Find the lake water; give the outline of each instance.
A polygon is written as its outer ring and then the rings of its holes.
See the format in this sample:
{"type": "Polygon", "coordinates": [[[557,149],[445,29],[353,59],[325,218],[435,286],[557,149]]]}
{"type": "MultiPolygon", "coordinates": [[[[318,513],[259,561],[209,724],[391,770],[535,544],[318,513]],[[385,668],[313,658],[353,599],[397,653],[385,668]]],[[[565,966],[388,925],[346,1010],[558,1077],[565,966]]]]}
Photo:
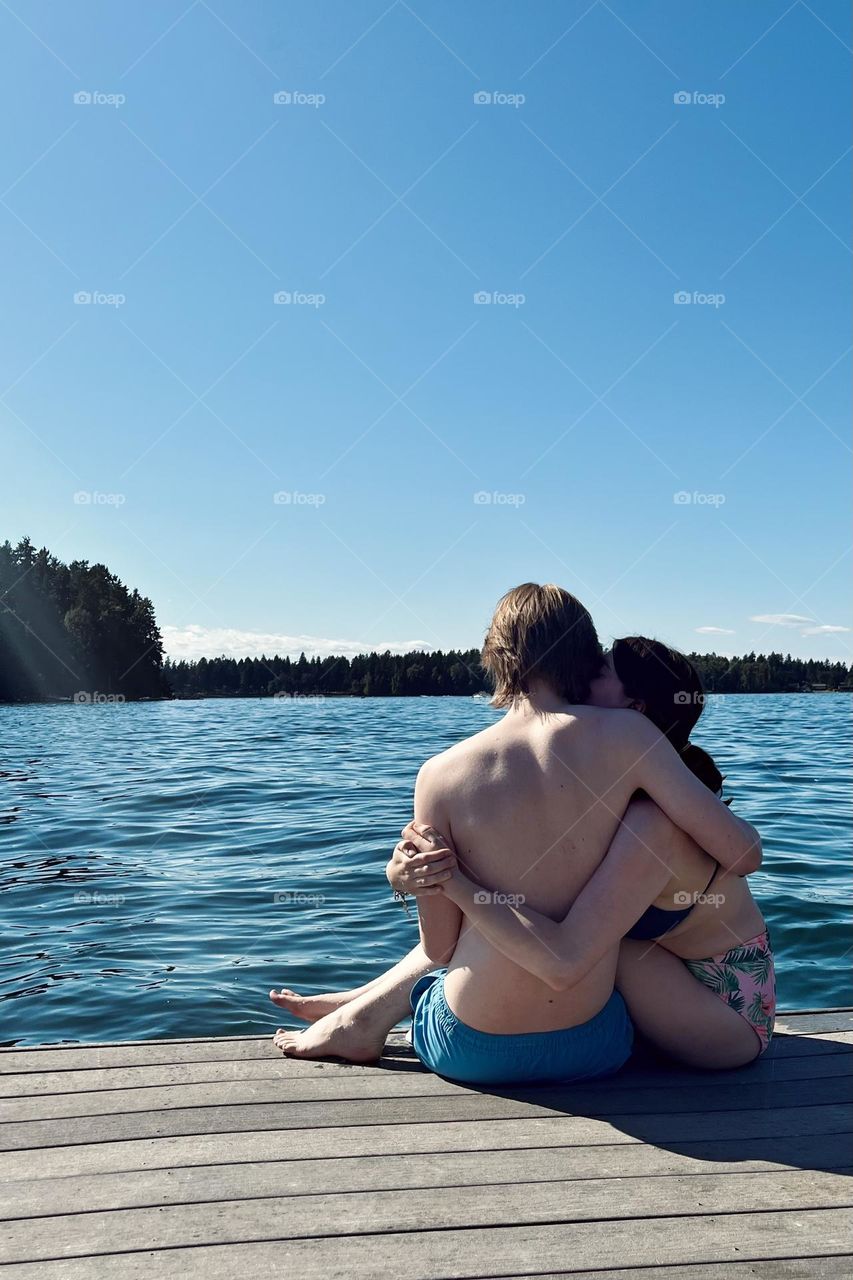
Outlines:
{"type": "MultiPolygon", "coordinates": [[[[316,991],[362,983],[399,958],[416,940],[416,926],[390,898],[383,867],[411,809],[414,776],[424,758],[488,724],[496,715],[483,700],[450,698],[351,700],[221,700],[118,705],[0,707],[0,836],[3,842],[3,930],[0,957],[0,1041],[5,1044],[263,1033],[282,1021],[266,997],[271,985],[316,991]]],[[[849,871],[851,695],[748,695],[710,698],[696,739],[716,756],[738,812],[758,825],[765,842],[764,866],[750,881],[771,927],[778,956],[780,1006],[785,1009],[853,1005],[850,970],[849,871]]]]}

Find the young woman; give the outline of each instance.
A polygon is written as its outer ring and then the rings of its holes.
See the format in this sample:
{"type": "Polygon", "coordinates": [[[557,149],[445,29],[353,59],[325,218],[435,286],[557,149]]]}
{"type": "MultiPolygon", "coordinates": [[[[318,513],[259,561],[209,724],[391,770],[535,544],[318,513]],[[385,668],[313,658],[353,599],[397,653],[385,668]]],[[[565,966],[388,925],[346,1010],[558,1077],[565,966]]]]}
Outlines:
{"type": "MultiPolygon", "coordinates": [[[[497,886],[486,888],[464,870],[466,859],[439,833],[418,823],[407,826],[387,871],[395,889],[423,897],[444,895],[466,914],[466,927],[476,929],[498,950],[559,993],[577,984],[617,945],[616,983],[639,1030],[671,1055],[699,1067],[733,1067],[749,1061],[765,1049],[772,1031],[775,1004],[772,955],[764,922],[743,880],[734,872],[723,869],[645,796],[634,797],[604,859],[560,923],[526,905],[521,894],[502,895],[497,886]]],[[[420,946],[388,974],[355,991],[305,998],[288,991],[270,993],[277,1004],[302,1018],[320,1020],[302,1036],[280,1031],[275,1041],[284,1052],[300,1056],[336,1055],[367,1061],[379,1055],[388,1030],[405,1015],[411,996],[416,1044],[421,997],[441,977],[420,946]]],[[[615,644],[598,677],[590,682],[589,704],[601,707],[631,708],[646,715],[673,743],[687,765],[712,790],[718,793],[722,779],[709,757],[688,740],[702,709],[701,683],[687,659],[657,642],[630,637],[615,644]]]]}

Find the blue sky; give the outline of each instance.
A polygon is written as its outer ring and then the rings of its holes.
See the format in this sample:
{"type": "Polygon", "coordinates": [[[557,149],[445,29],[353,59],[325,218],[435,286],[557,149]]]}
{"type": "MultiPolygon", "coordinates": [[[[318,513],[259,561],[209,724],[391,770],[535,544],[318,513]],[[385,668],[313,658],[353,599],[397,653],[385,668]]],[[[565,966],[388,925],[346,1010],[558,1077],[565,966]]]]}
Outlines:
{"type": "Polygon", "coordinates": [[[849,16],[844,2],[518,2],[180,3],[3,5],[2,381],[4,537],[30,536],[62,557],[100,560],[153,599],[172,654],[477,646],[498,595],[521,580],[560,581],[590,606],[603,638],[640,630],[685,647],[729,653],[771,649],[850,660],[853,640],[845,587],[849,576],[849,16]]]}

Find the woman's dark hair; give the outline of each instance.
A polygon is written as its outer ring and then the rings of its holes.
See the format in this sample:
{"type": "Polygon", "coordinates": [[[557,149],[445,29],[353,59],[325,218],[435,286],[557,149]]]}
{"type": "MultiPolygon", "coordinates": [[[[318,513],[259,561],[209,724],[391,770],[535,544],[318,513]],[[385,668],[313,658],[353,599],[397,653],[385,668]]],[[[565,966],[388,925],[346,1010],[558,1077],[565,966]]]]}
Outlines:
{"type": "Polygon", "coordinates": [[[695,776],[717,795],[722,790],[723,778],[712,757],[702,748],[692,743],[688,743],[686,747],[680,752],[682,760],[695,776]]]}
{"type": "Polygon", "coordinates": [[[699,672],[685,655],[661,642],[645,637],[626,637],[613,642],[612,653],[614,669],[629,698],[645,704],[645,714],[663,733],[681,755],[684,762],[701,781],[716,793],[721,789],[723,778],[710,755],[701,748],[690,742],[690,734],[702,713],[705,696],[699,672]]]}

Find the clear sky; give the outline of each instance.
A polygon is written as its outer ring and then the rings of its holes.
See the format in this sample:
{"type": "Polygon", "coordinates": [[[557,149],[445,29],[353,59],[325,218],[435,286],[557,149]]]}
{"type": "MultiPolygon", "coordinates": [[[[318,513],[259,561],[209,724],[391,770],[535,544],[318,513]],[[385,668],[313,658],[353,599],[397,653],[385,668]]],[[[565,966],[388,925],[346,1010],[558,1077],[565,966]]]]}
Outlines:
{"type": "Polygon", "coordinates": [[[478,646],[498,595],[521,580],[559,581],[590,606],[603,638],[642,630],[684,647],[734,654],[760,648],[850,660],[849,559],[849,18],[847,0],[543,0],[494,4],[476,0],[148,1],[143,5],[13,1],[0,7],[3,59],[2,331],[3,537],[29,536],[66,559],[100,560],[152,598],[172,654],[478,646]]]}

